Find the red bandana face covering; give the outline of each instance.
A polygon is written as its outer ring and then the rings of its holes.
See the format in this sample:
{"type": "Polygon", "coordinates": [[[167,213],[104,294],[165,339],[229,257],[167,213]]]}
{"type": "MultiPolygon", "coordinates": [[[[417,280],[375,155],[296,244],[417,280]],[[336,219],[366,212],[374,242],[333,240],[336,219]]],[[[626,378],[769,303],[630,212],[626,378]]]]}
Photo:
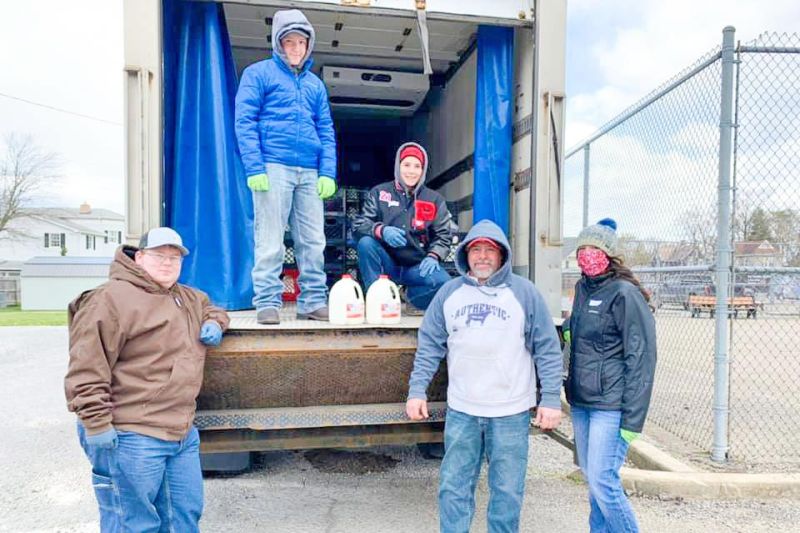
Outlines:
{"type": "Polygon", "coordinates": [[[608,269],[610,262],[608,256],[602,250],[596,249],[589,249],[585,248],[578,251],[577,256],[578,265],[581,271],[586,275],[590,277],[594,277],[603,273],[608,269]]]}

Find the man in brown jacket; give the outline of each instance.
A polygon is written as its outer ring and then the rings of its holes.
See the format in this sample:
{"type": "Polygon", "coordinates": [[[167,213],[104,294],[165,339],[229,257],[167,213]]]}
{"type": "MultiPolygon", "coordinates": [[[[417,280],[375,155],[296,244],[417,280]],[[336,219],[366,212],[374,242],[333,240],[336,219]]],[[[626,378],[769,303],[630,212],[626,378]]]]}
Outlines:
{"type": "Polygon", "coordinates": [[[69,306],[69,330],[70,360],[64,386],[69,410],[79,415],[78,431],[80,443],[92,465],[92,481],[99,506],[102,531],[197,531],[203,505],[198,431],[193,425],[197,396],[201,386],[207,345],[217,346],[229,321],[226,312],[210,304],[206,294],[178,283],[183,257],[189,253],[176,231],[166,227],[152,229],[142,237],[139,248],[123,245],[116,252],[107,283],[78,297],[69,306]]]}

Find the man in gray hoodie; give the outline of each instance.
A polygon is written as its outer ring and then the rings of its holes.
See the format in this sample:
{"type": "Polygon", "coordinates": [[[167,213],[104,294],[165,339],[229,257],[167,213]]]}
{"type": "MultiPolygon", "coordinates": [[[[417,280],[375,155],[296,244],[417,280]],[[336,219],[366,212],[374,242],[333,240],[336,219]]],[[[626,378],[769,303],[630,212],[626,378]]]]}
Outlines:
{"type": "Polygon", "coordinates": [[[544,430],[555,429],[561,420],[560,396],[562,365],[561,352],[556,330],[542,296],[530,281],[511,272],[511,248],[502,230],[491,221],[485,220],[475,224],[456,252],[456,265],[461,276],[445,284],[437,293],[427,310],[419,334],[406,411],[411,420],[421,420],[428,417],[426,390],[443,357],[447,357],[448,378],[445,453],[441,468],[439,490],[440,527],[442,532],[468,532],[474,512],[474,493],[484,451],[489,464],[488,478],[490,491],[487,519],[489,531],[517,531],[524,492],[530,421],[530,408],[536,406],[536,382],[537,370],[541,388],[541,398],[536,413],[536,422],[544,430]]]}

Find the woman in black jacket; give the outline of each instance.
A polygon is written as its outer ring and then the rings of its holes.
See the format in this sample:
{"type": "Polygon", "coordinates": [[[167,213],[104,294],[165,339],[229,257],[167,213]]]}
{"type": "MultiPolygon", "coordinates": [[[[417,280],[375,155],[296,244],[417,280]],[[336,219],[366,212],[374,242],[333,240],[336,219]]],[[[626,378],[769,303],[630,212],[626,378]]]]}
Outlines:
{"type": "Polygon", "coordinates": [[[610,219],[604,219],[580,232],[577,243],[577,260],[583,275],[576,286],[570,323],[571,343],[569,374],[566,385],[567,398],[570,403],[578,461],[589,486],[590,514],[589,523],[591,532],[638,532],[637,521],[622,487],[619,471],[625,459],[629,446],[641,433],[649,406],[656,363],[656,344],[654,319],[648,306],[649,294],[617,255],[616,223],[610,219]]]}

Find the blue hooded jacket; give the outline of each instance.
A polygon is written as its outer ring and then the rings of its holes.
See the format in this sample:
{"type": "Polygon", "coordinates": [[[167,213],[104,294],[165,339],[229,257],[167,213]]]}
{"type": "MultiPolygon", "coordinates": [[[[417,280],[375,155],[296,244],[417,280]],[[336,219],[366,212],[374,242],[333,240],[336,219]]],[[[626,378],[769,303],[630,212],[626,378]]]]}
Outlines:
{"type": "Polygon", "coordinates": [[[327,92],[324,84],[310,69],[314,61],[310,57],[315,41],[314,29],[300,10],[276,11],[272,28],[273,56],[249,66],[244,70],[235,99],[235,129],[245,173],[248,177],[264,173],[266,163],[276,163],[288,166],[315,169],[320,176],[336,178],[336,143],[327,92]],[[308,49],[304,60],[299,69],[293,70],[281,45],[281,38],[292,32],[308,35],[308,49]]]}
{"type": "Polygon", "coordinates": [[[494,222],[483,220],[474,225],[456,251],[456,265],[461,276],[448,282],[439,290],[426,311],[418,336],[418,345],[410,381],[409,398],[426,399],[426,390],[443,357],[447,357],[448,379],[447,399],[449,407],[474,416],[497,417],[520,413],[536,405],[536,379],[537,371],[541,387],[541,406],[560,410],[560,392],[562,381],[562,356],[556,330],[543,297],[529,280],[511,272],[512,259],[511,248],[502,230],[494,222]],[[482,286],[468,274],[467,249],[469,242],[480,237],[489,237],[503,248],[503,264],[482,286]]]}

